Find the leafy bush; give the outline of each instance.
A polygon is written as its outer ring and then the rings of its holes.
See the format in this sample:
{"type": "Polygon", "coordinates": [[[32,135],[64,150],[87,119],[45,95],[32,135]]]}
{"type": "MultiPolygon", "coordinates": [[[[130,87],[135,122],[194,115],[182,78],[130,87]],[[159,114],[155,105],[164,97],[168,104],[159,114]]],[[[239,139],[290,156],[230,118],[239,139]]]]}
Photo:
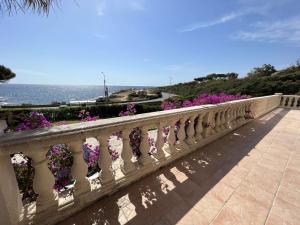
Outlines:
{"type": "Polygon", "coordinates": [[[8,68],[2,65],[0,65],[0,82],[4,82],[13,78],[17,75],[14,73],[8,68]]]}
{"type": "MultiPolygon", "coordinates": [[[[4,108],[0,109],[0,119],[6,119],[9,127],[14,130],[30,113],[36,111],[43,114],[50,122],[69,121],[79,120],[78,116],[82,110],[88,111],[92,117],[96,117],[107,118],[118,117],[120,112],[121,111],[125,111],[127,106],[125,105],[94,105],[96,106],[77,107],[55,108],[40,109],[38,110],[18,108],[4,108]]],[[[161,110],[160,103],[151,103],[147,104],[140,104],[134,105],[138,113],[144,113],[157,111],[161,110]]]]}
{"type": "Polygon", "coordinates": [[[249,77],[238,79],[220,80],[213,80],[205,82],[191,82],[158,88],[163,91],[176,94],[185,99],[190,100],[196,97],[200,94],[206,93],[213,94],[219,93],[223,92],[229,94],[233,94],[250,95],[254,97],[262,96],[271,95],[275,93],[292,94],[296,94],[300,89],[300,71],[292,73],[280,75],[275,74],[271,76],[254,76],[250,78],[249,77]]]}

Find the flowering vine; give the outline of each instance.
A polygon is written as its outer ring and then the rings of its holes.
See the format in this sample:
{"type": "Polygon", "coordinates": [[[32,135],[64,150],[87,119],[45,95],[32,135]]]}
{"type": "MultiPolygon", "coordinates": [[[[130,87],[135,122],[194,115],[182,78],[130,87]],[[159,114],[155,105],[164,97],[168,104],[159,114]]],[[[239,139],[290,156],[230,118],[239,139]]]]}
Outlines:
{"type": "Polygon", "coordinates": [[[213,95],[204,93],[206,94],[202,94],[195,98],[191,100],[179,101],[167,101],[163,102],[162,107],[163,110],[169,110],[178,108],[182,108],[196,106],[207,104],[217,104],[230,101],[244,99],[248,98],[248,96],[244,95],[228,95],[224,93],[216,94],[213,95]]]}
{"type": "Polygon", "coordinates": [[[35,129],[40,128],[50,128],[52,125],[50,121],[41,113],[37,112],[32,112],[27,116],[26,116],[20,124],[16,127],[16,131],[23,131],[35,129]]]}

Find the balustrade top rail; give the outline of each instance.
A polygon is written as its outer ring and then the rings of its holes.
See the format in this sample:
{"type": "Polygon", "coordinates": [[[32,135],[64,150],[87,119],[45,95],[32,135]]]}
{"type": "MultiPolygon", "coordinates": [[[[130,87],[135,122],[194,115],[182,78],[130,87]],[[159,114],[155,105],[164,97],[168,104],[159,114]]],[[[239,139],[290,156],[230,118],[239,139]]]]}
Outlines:
{"type": "MultiPolygon", "coordinates": [[[[98,132],[103,129],[108,130],[116,130],[116,127],[122,129],[127,126],[133,127],[137,124],[140,126],[146,124],[152,123],[156,123],[164,119],[166,124],[170,119],[172,119],[175,117],[187,114],[196,113],[203,110],[212,110],[220,107],[224,107],[235,104],[242,103],[249,103],[254,102],[260,100],[265,100],[273,97],[278,95],[274,95],[272,96],[258,97],[227,102],[212,105],[212,104],[203,105],[177,109],[162,111],[141,114],[129,116],[112,118],[106,119],[101,119],[96,121],[82,122],[74,124],[57,126],[51,128],[45,129],[38,129],[30,131],[20,132],[11,133],[0,136],[0,154],[4,149],[2,148],[7,146],[24,144],[30,142],[42,141],[52,139],[56,139],[55,142],[57,142],[57,138],[62,139],[67,137],[72,138],[72,136],[76,134],[79,135],[81,134],[83,138],[89,136],[93,136],[95,131],[98,132]]],[[[77,135],[76,139],[79,137],[77,135]]]]}

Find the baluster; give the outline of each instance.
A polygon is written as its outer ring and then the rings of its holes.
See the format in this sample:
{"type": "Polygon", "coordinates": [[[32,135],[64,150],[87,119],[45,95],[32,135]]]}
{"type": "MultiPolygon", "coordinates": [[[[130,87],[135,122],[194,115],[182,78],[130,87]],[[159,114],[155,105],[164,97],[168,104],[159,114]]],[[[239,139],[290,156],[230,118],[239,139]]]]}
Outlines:
{"type": "Polygon", "coordinates": [[[237,123],[236,118],[237,120],[237,108],[234,104],[233,108],[233,112],[232,117],[233,115],[232,122],[232,126],[235,127],[237,123]]]}
{"type": "Polygon", "coordinates": [[[296,102],[297,105],[296,98],[297,97],[293,97],[292,100],[293,100],[291,104],[291,107],[294,108],[296,102]]]}
{"type": "Polygon", "coordinates": [[[284,107],[285,107],[286,99],[285,95],[284,97],[283,95],[282,100],[281,106],[284,107]]]}
{"type": "Polygon", "coordinates": [[[231,109],[232,108],[228,107],[225,114],[225,122],[226,120],[225,126],[227,129],[231,128],[230,119],[231,119],[230,115],[231,111],[231,109]]]}
{"type": "Polygon", "coordinates": [[[196,140],[199,141],[202,139],[203,139],[202,133],[203,131],[203,126],[202,119],[204,115],[203,114],[199,114],[195,130],[196,132],[196,140]]]}
{"type": "Polygon", "coordinates": [[[292,104],[292,99],[294,98],[290,97],[289,98],[289,99],[287,107],[293,107],[291,106],[292,104]]]}
{"type": "Polygon", "coordinates": [[[100,143],[100,155],[99,159],[98,164],[101,169],[101,180],[102,184],[104,184],[109,183],[114,181],[114,176],[112,170],[112,159],[110,153],[109,154],[108,143],[109,135],[101,135],[98,139],[100,143]]]}
{"type": "Polygon", "coordinates": [[[241,120],[242,108],[241,104],[238,104],[237,107],[237,122],[239,125],[242,121],[241,120]]]}
{"type": "MultiPolygon", "coordinates": [[[[19,190],[14,169],[12,165],[10,155],[0,155],[0,173],[1,177],[0,188],[0,208],[1,212],[0,213],[1,217],[0,222],[2,224],[18,224],[19,220],[19,216],[22,210],[22,201],[19,190]]],[[[1,152],[5,152],[4,149],[0,149],[1,152]]]]}
{"type": "Polygon", "coordinates": [[[220,110],[216,112],[215,121],[215,130],[217,134],[221,129],[220,125],[221,127],[221,111],[220,110]]]}
{"type": "Polygon", "coordinates": [[[289,97],[286,97],[285,100],[284,107],[288,107],[289,99],[289,97]]]}
{"type": "Polygon", "coordinates": [[[216,111],[212,111],[211,113],[210,122],[210,126],[211,124],[210,128],[211,126],[210,133],[212,135],[214,135],[216,132],[215,128],[216,130],[216,120],[215,122],[216,118],[216,111]]]}
{"type": "Polygon", "coordinates": [[[281,97],[280,106],[283,107],[284,107],[285,101],[285,97],[283,96],[281,97]]]}
{"type": "Polygon", "coordinates": [[[247,121],[245,120],[246,108],[246,103],[244,103],[242,107],[241,117],[241,121],[243,122],[247,121]]]}
{"type": "Polygon", "coordinates": [[[158,126],[157,137],[156,145],[157,153],[157,158],[160,160],[165,160],[165,154],[163,150],[164,143],[163,136],[163,130],[164,126],[162,122],[159,122],[158,126]]]}
{"type": "Polygon", "coordinates": [[[195,143],[195,128],[194,130],[195,118],[197,116],[193,115],[188,119],[190,119],[190,123],[188,124],[187,131],[187,138],[186,142],[190,145],[196,144],[195,143]]]}
{"type": "Polygon", "coordinates": [[[224,108],[221,115],[221,128],[222,130],[226,129],[226,108],[224,108]]]}
{"type": "Polygon", "coordinates": [[[141,158],[140,156],[139,160],[143,165],[145,165],[152,162],[151,157],[149,154],[150,147],[148,139],[148,126],[143,126],[141,129],[141,138],[142,138],[140,147],[141,153],[141,158]]]}
{"type": "Polygon", "coordinates": [[[69,149],[72,153],[73,157],[72,174],[72,175],[76,180],[74,191],[75,200],[76,200],[76,196],[78,196],[83,193],[85,193],[91,190],[90,188],[90,184],[86,176],[88,172],[88,166],[85,162],[83,156],[83,144],[85,140],[77,141],[76,141],[68,143],[69,149]]]}
{"type": "Polygon", "coordinates": [[[234,109],[232,105],[231,106],[229,109],[228,118],[229,127],[232,129],[234,125],[234,121],[233,123],[234,117],[234,109]]]}
{"type": "Polygon", "coordinates": [[[170,124],[169,128],[169,132],[167,137],[168,147],[167,149],[166,147],[166,151],[170,154],[172,155],[176,153],[175,144],[176,140],[175,135],[175,125],[176,121],[170,121],[169,124],[170,124]]]}
{"type": "Polygon", "coordinates": [[[48,167],[46,155],[50,148],[51,147],[47,146],[45,147],[35,148],[31,149],[31,150],[28,154],[29,157],[32,158],[32,166],[33,166],[35,170],[35,174],[33,182],[33,186],[34,190],[38,195],[38,197],[36,201],[36,211],[37,213],[51,207],[52,206],[57,205],[57,201],[55,199],[53,187],[55,183],[55,179],[52,173],[49,169],[48,167]]]}
{"type": "Polygon", "coordinates": [[[212,116],[213,112],[209,112],[205,115],[204,120],[204,124],[203,137],[206,138],[210,136],[212,131],[211,132],[212,128],[212,123],[211,125],[212,116]]]}
{"type": "Polygon", "coordinates": [[[177,135],[179,142],[177,145],[179,149],[183,150],[187,150],[188,146],[185,144],[186,134],[185,127],[186,117],[182,117],[180,120],[180,125],[177,135]]]}
{"type": "Polygon", "coordinates": [[[237,120],[238,124],[241,123],[241,104],[238,104],[237,107],[237,120]]]}
{"type": "Polygon", "coordinates": [[[130,140],[129,136],[131,132],[131,129],[126,129],[122,131],[123,143],[123,147],[121,155],[123,162],[122,168],[121,169],[125,176],[126,175],[130,173],[135,170],[135,167],[131,160],[133,156],[132,151],[130,144],[130,140]]]}
{"type": "Polygon", "coordinates": [[[294,108],[297,109],[298,107],[298,102],[300,99],[300,97],[296,97],[295,99],[294,108]]]}

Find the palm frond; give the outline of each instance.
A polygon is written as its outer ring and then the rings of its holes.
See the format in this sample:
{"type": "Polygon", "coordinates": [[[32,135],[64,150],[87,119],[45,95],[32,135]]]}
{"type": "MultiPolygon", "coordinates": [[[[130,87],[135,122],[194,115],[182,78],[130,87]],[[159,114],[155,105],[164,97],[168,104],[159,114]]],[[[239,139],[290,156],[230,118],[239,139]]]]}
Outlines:
{"type": "Polygon", "coordinates": [[[30,9],[36,12],[40,13],[44,13],[48,14],[50,9],[53,4],[57,2],[57,0],[0,0],[0,12],[2,12],[6,13],[6,12],[10,13],[14,11],[16,12],[19,10],[25,11],[30,9]]]}

